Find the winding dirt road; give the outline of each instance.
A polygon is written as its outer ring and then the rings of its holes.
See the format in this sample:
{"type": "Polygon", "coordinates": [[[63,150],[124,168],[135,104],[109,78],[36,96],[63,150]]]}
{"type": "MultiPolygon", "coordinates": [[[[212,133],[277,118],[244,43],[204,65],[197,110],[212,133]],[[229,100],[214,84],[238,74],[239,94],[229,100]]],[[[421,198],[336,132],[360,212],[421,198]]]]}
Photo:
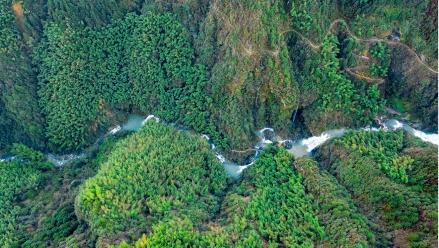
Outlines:
{"type": "MultiPolygon", "coordinates": [[[[375,37],[369,38],[361,38],[357,36],[352,32],[344,19],[335,19],[330,25],[325,35],[325,36],[333,32],[334,27],[340,23],[344,23],[346,31],[349,35],[357,41],[368,43],[380,42],[384,42],[389,45],[394,46],[402,46],[413,55],[417,63],[425,67],[426,69],[435,74],[438,74],[438,72],[422,61],[419,55],[411,48],[407,45],[403,43],[375,37]]],[[[294,32],[306,42],[311,48],[316,50],[320,48],[322,44],[318,45],[312,42],[309,38],[305,37],[302,33],[294,29],[289,29],[280,33],[283,34],[290,32],[294,32]]]]}

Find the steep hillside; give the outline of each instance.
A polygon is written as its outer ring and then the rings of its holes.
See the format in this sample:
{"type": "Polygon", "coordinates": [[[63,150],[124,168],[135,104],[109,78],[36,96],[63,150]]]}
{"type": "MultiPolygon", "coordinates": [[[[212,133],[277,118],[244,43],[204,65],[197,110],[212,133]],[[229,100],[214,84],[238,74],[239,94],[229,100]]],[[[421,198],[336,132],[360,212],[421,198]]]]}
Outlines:
{"type": "Polygon", "coordinates": [[[428,0],[25,0],[0,0],[0,247],[137,247],[261,247],[405,247],[437,247],[438,117],[437,1],[428,0]]]}

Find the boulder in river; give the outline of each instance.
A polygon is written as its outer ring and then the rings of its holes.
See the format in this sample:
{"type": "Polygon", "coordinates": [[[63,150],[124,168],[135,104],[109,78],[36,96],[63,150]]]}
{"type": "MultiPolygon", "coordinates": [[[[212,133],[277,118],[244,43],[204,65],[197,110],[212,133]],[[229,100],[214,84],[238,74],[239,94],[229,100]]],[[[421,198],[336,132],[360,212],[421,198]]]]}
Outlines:
{"type": "Polygon", "coordinates": [[[285,149],[291,149],[293,146],[293,141],[291,140],[287,140],[282,143],[282,144],[285,149]]]}
{"type": "Polygon", "coordinates": [[[276,137],[275,132],[271,129],[265,129],[262,133],[264,138],[273,142],[276,141],[276,137]]]}

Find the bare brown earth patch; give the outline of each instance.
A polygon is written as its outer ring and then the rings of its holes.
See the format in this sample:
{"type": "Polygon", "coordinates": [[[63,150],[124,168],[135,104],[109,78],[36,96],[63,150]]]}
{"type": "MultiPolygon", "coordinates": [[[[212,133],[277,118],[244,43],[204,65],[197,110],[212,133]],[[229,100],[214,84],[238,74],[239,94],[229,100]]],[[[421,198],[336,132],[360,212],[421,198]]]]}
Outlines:
{"type": "Polygon", "coordinates": [[[24,14],[24,10],[22,2],[18,1],[14,2],[13,1],[11,8],[16,20],[16,25],[21,34],[23,34],[25,40],[29,39],[28,38],[25,31],[26,31],[24,14]]]}

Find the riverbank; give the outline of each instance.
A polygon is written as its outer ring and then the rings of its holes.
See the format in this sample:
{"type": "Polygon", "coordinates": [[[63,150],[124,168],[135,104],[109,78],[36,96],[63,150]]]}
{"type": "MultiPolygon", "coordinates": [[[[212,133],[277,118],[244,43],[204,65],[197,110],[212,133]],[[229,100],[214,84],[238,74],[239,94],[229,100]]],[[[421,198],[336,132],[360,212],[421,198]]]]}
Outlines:
{"type": "MultiPolygon", "coordinates": [[[[270,144],[276,144],[283,147],[296,158],[307,156],[311,156],[313,151],[331,139],[343,136],[349,129],[344,128],[338,129],[328,130],[318,135],[297,140],[285,139],[276,134],[275,130],[269,127],[265,127],[255,132],[259,140],[252,148],[247,149],[250,153],[254,153],[249,158],[248,163],[241,165],[237,164],[226,158],[207,135],[202,134],[201,136],[206,139],[209,143],[218,160],[222,163],[228,175],[233,178],[239,178],[240,174],[257,160],[259,155],[266,146],[270,144]]],[[[74,160],[85,158],[98,148],[104,139],[110,136],[118,135],[125,132],[137,132],[146,122],[151,121],[160,122],[159,118],[153,115],[143,116],[135,114],[130,114],[124,124],[113,127],[106,133],[97,139],[95,143],[81,153],[58,155],[50,153],[45,154],[48,160],[57,166],[62,166],[74,160]]],[[[408,124],[395,119],[381,120],[378,127],[365,127],[353,131],[376,131],[380,130],[391,131],[402,129],[412,135],[419,138],[424,141],[435,145],[439,145],[439,135],[426,133],[412,127],[408,124]]],[[[5,157],[0,160],[13,160],[15,157],[5,157]]],[[[181,128],[180,131],[188,131],[187,129],[181,128]]]]}

